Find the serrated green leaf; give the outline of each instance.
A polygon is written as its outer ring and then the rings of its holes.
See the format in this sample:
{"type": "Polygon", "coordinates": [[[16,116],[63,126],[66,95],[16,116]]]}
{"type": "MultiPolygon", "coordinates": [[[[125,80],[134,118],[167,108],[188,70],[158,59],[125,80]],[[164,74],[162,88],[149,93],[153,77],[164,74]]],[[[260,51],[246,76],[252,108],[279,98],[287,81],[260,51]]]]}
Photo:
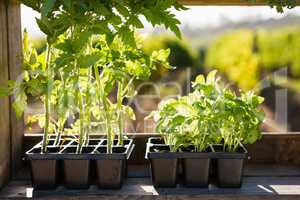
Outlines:
{"type": "Polygon", "coordinates": [[[132,15],[128,21],[128,22],[137,28],[144,28],[144,26],[142,22],[141,22],[137,16],[133,15],[132,15]]]}
{"type": "Polygon", "coordinates": [[[126,7],[124,5],[120,4],[116,4],[115,6],[118,12],[125,17],[128,17],[130,14],[126,7]]]}
{"type": "Polygon", "coordinates": [[[50,28],[47,20],[45,19],[47,18],[44,18],[40,19],[36,18],[36,23],[37,21],[38,26],[42,32],[49,36],[52,36],[53,33],[52,32],[51,28],[50,28]]]}
{"type": "Polygon", "coordinates": [[[56,0],[43,0],[41,10],[41,15],[45,17],[51,12],[56,2],[56,0]]]}

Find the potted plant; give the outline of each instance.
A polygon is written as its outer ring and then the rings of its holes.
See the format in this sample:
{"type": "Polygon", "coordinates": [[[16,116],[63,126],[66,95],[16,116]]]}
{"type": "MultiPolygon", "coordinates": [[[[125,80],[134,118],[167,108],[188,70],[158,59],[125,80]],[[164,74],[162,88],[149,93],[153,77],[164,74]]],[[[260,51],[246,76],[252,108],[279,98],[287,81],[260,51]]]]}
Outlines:
{"type": "Polygon", "coordinates": [[[197,77],[194,86],[195,90],[200,92],[204,95],[207,102],[211,102],[207,105],[212,108],[212,113],[211,130],[219,135],[215,138],[213,148],[215,152],[215,157],[217,161],[217,173],[219,186],[224,187],[240,187],[242,182],[243,166],[244,159],[247,157],[247,151],[243,144],[252,144],[261,138],[260,126],[264,118],[264,113],[258,106],[263,102],[263,98],[254,94],[252,91],[244,92],[240,91],[240,95],[238,95],[229,88],[224,86],[216,76],[217,71],[213,71],[208,74],[206,82],[203,77],[197,77]]]}
{"type": "MultiPolygon", "coordinates": [[[[178,159],[182,159],[183,174],[185,185],[191,187],[208,187],[209,179],[210,160],[213,154],[213,150],[210,145],[218,135],[213,131],[215,130],[213,121],[214,117],[212,112],[213,107],[208,104],[212,103],[199,91],[195,89],[195,91],[185,96],[165,101],[160,103],[158,111],[152,112],[150,116],[153,116],[157,124],[156,129],[163,137],[155,139],[151,138],[149,139],[146,156],[151,160],[151,171],[153,183],[156,186],[167,187],[176,185],[177,167],[178,159]],[[167,168],[163,166],[169,166],[167,168]]],[[[201,81],[205,81],[203,76],[199,75],[193,85],[194,88],[197,88],[201,81]]]]}
{"type": "Polygon", "coordinates": [[[45,110],[45,115],[37,115],[30,119],[32,121],[39,121],[41,127],[44,127],[43,141],[36,145],[28,153],[28,157],[30,161],[33,186],[39,189],[47,189],[56,187],[57,177],[57,159],[56,154],[60,151],[59,144],[55,144],[55,138],[49,139],[49,132],[54,129],[50,121],[50,106],[51,102],[50,98],[53,91],[53,79],[54,75],[53,71],[50,67],[52,52],[53,54],[52,42],[50,38],[48,44],[47,51],[38,55],[35,49],[29,44],[26,30],[23,35],[23,66],[24,72],[22,78],[8,86],[8,95],[13,95],[16,97],[13,104],[17,117],[20,117],[26,108],[28,96],[32,96],[35,98],[41,98],[44,104],[45,110]]]}
{"type": "Polygon", "coordinates": [[[233,92],[226,90],[222,98],[224,102],[223,101],[224,110],[220,113],[222,117],[220,131],[223,143],[213,146],[216,152],[217,164],[217,173],[219,186],[224,187],[241,187],[242,181],[244,159],[247,157],[247,151],[244,145],[247,144],[252,144],[262,137],[259,128],[264,118],[264,113],[257,107],[263,102],[263,98],[255,95],[252,92],[242,93],[241,96],[236,96],[233,92]]]}
{"type": "Polygon", "coordinates": [[[208,185],[210,158],[217,159],[217,166],[219,185],[223,187],[239,187],[241,184],[243,165],[243,160],[246,156],[247,152],[243,144],[253,143],[261,137],[259,127],[263,120],[264,116],[262,111],[256,107],[264,100],[251,92],[243,93],[239,96],[221,84],[220,79],[215,77],[217,71],[211,71],[206,78],[202,75],[197,76],[193,84],[193,92],[186,96],[161,102],[159,106],[159,110],[151,113],[157,123],[155,128],[163,136],[160,138],[150,138],[147,147],[146,158],[151,159],[151,173],[154,186],[176,186],[177,164],[179,157],[183,162],[183,175],[186,186],[195,186],[202,187],[208,185]],[[167,163],[170,167],[166,168],[167,163]]]}
{"type": "Polygon", "coordinates": [[[208,181],[210,158],[212,150],[209,145],[209,134],[207,131],[203,131],[203,127],[202,123],[206,123],[203,115],[198,115],[196,108],[192,106],[196,101],[191,101],[194,95],[190,94],[189,96],[182,97],[176,100],[169,100],[159,105],[159,112],[157,118],[157,131],[162,134],[162,138],[149,138],[148,147],[146,157],[151,160],[151,172],[153,184],[159,187],[171,187],[176,185],[177,171],[177,165],[180,158],[182,161],[184,182],[186,186],[195,187],[207,187],[208,181]]]}
{"type": "Polygon", "coordinates": [[[86,188],[89,184],[89,170],[91,160],[96,160],[100,187],[121,187],[121,172],[112,171],[115,167],[123,169],[125,164],[124,160],[128,158],[133,148],[132,140],[124,139],[124,116],[127,115],[133,118],[133,113],[129,106],[123,104],[124,99],[132,96],[134,80],[149,77],[158,63],[168,67],[166,60],[169,54],[169,50],[161,50],[150,55],[145,55],[136,41],[135,28],[144,28],[139,18],[140,14],[154,25],[163,25],[180,37],[179,22],[171,12],[171,8],[178,10],[186,9],[176,1],[164,2],[159,1],[145,2],[140,2],[138,6],[130,1],[119,2],[79,1],[60,1],[52,0],[38,1],[25,0],[21,2],[42,14],[36,20],[39,27],[47,38],[47,51],[39,55],[33,49],[29,49],[27,43],[24,43],[24,76],[21,81],[17,82],[10,81],[4,93],[8,95],[16,94],[14,107],[18,116],[24,111],[28,95],[34,95],[43,100],[45,108],[45,114],[32,117],[31,121],[38,121],[40,125],[44,129],[43,140],[27,152],[32,168],[32,180],[35,188],[55,188],[57,181],[57,163],[62,161],[64,170],[64,181],[68,187],[77,188],[86,188]],[[96,124],[105,124],[106,139],[92,139],[88,137],[94,120],[96,124]],[[117,100],[114,104],[109,97],[117,86],[117,100]],[[76,121],[71,125],[66,122],[70,117],[76,121]],[[114,140],[114,135],[118,135],[118,141],[114,140]],[[65,136],[68,132],[72,136],[65,136]]]}

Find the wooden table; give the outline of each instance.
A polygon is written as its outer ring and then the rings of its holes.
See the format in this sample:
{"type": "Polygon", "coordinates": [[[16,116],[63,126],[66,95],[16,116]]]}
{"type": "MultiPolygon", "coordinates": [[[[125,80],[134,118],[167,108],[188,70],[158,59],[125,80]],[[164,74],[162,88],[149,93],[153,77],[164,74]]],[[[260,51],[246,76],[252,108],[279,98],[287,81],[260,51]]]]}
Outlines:
{"type": "Polygon", "coordinates": [[[98,189],[96,185],[92,185],[88,190],[66,190],[63,186],[59,186],[55,191],[34,191],[31,187],[29,181],[25,180],[11,181],[0,193],[0,200],[15,199],[28,199],[25,197],[32,197],[40,199],[54,200],[59,199],[68,199],[77,200],[81,199],[88,200],[92,199],[119,200],[138,200],[158,200],[199,200],[256,200],[260,199],[264,200],[287,199],[285,200],[295,199],[300,200],[300,168],[296,166],[287,166],[283,165],[279,166],[273,165],[249,165],[245,170],[245,175],[242,188],[238,189],[230,189],[218,188],[215,184],[210,184],[208,188],[185,188],[179,184],[176,188],[154,188],[149,177],[139,178],[128,178],[124,183],[122,189],[118,190],[104,190],[98,189]]]}

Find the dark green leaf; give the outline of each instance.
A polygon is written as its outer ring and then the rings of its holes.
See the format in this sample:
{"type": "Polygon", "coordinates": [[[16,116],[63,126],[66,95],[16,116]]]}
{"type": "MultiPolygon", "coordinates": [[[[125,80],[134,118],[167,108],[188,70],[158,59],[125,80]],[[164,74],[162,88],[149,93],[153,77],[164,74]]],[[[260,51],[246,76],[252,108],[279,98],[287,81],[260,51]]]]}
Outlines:
{"type": "Polygon", "coordinates": [[[57,0],[43,0],[41,10],[41,14],[43,18],[44,15],[44,17],[48,16],[48,15],[52,10],[55,5],[56,1],[57,0]]]}

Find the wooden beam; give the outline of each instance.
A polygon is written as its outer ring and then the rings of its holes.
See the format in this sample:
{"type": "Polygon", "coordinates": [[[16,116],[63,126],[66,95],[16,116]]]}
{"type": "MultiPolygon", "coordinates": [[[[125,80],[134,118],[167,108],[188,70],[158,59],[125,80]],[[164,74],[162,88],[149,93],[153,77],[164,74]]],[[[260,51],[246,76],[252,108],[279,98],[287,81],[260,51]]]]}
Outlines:
{"type": "MultiPolygon", "coordinates": [[[[10,128],[9,123],[10,119],[9,102],[9,98],[0,98],[0,188],[9,180],[10,176],[10,155],[11,157],[10,150],[10,128]]],[[[3,86],[9,78],[8,65],[9,67],[8,60],[8,52],[7,29],[7,18],[6,1],[1,0],[0,3],[0,86],[3,86]]]]}
{"type": "MultiPolygon", "coordinates": [[[[8,34],[8,50],[9,72],[9,80],[17,80],[22,74],[22,38],[21,23],[20,4],[21,4],[19,0],[8,0],[7,8],[7,12],[8,28],[7,26],[8,34]]],[[[24,121],[23,117],[17,120],[15,113],[10,106],[10,118],[11,140],[11,148],[12,172],[13,178],[16,174],[16,173],[20,168],[22,164],[22,149],[24,130],[24,121]]],[[[13,100],[13,97],[10,98],[10,104],[13,100]]]]}
{"type": "MultiPolygon", "coordinates": [[[[185,5],[196,6],[196,5],[219,6],[264,6],[268,5],[268,1],[266,0],[257,0],[253,2],[245,0],[180,0],[181,3],[185,5]]],[[[300,6],[300,0],[296,0],[298,6],[299,4],[300,6]]]]}

